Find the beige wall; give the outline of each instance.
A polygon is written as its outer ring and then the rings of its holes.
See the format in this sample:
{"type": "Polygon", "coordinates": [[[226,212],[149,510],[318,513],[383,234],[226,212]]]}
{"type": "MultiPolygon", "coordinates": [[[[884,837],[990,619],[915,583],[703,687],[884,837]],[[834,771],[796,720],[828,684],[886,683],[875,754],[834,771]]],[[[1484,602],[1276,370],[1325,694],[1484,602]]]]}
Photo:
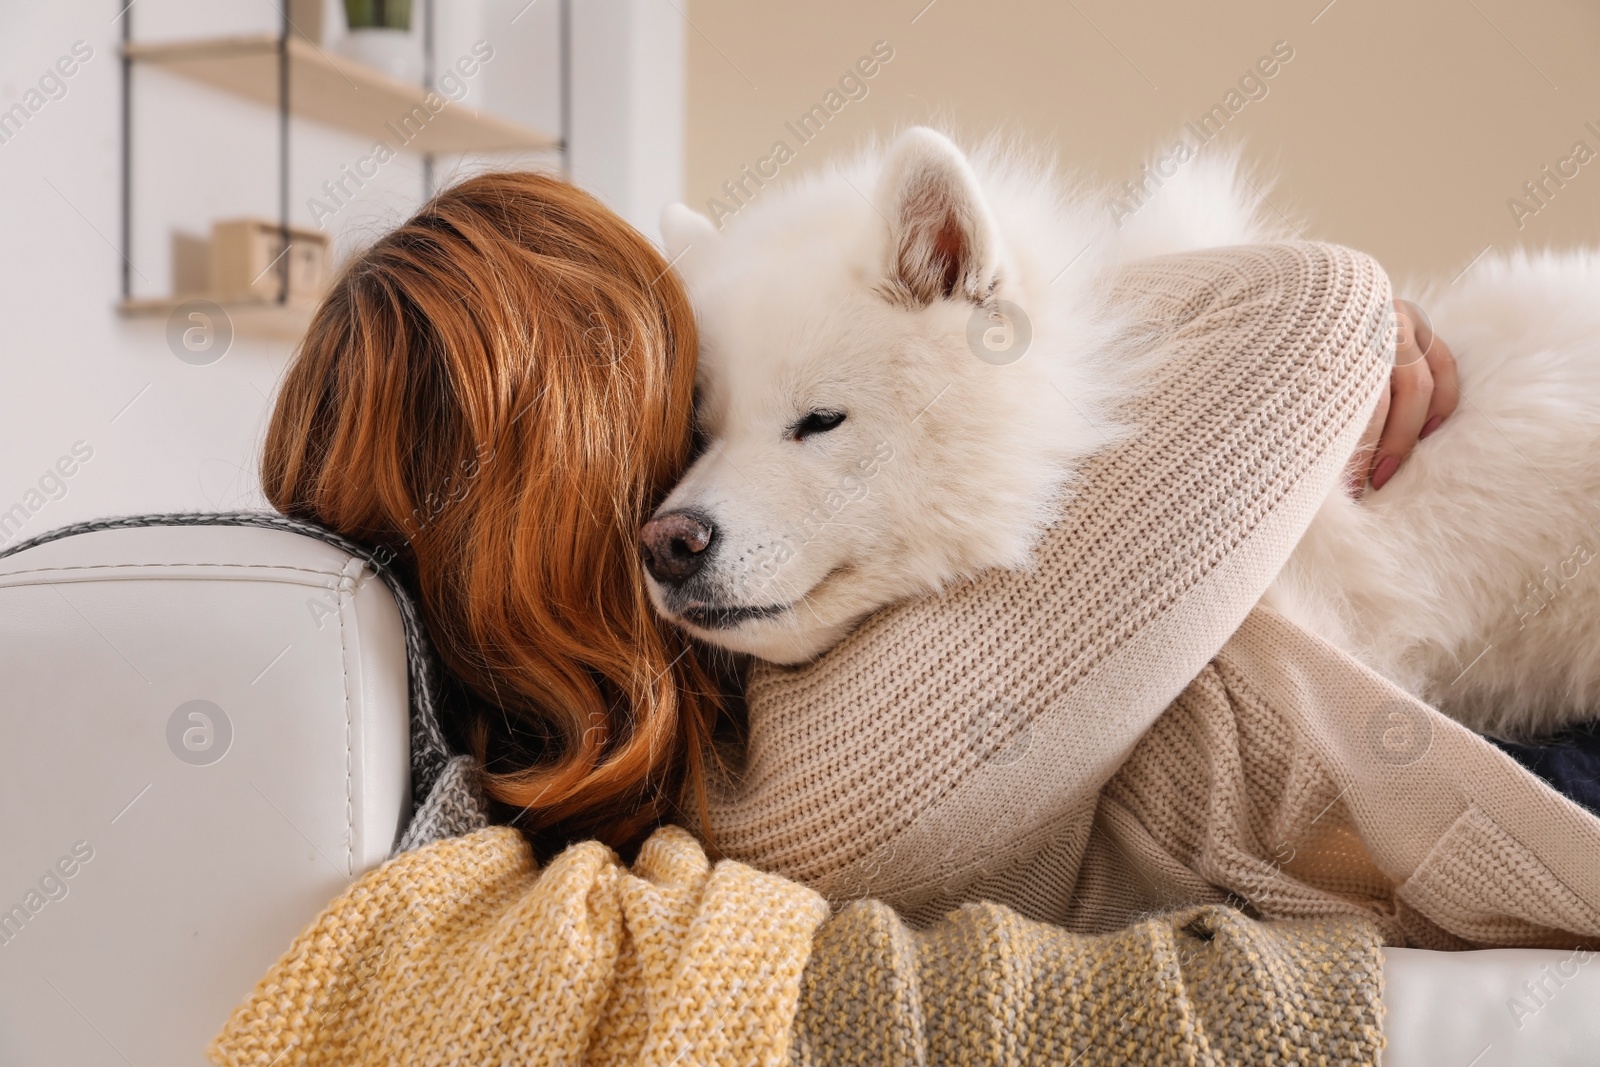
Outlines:
{"type": "Polygon", "coordinates": [[[1600,6],[1585,0],[1434,0],[1389,5],[1372,0],[1239,0],[1233,3],[993,0],[825,0],[792,4],[726,0],[691,0],[689,40],[688,197],[696,209],[783,139],[797,152],[783,174],[798,173],[900,124],[941,119],[970,137],[1003,127],[1052,146],[1064,160],[1118,181],[1136,177],[1148,152],[1214,106],[1276,42],[1286,41],[1295,54],[1228,123],[1223,136],[1277,178],[1272,203],[1307,220],[1306,235],[1340,241],[1375,253],[1397,277],[1422,272],[1454,275],[1486,247],[1600,245],[1600,158],[1584,166],[1519,226],[1506,202],[1516,195],[1535,208],[1521,186],[1570,156],[1577,140],[1600,153],[1600,92],[1600,6]],[[804,146],[783,126],[811,108],[880,39],[890,43],[895,55],[869,82],[865,98],[847,103],[816,138],[804,146]]]}

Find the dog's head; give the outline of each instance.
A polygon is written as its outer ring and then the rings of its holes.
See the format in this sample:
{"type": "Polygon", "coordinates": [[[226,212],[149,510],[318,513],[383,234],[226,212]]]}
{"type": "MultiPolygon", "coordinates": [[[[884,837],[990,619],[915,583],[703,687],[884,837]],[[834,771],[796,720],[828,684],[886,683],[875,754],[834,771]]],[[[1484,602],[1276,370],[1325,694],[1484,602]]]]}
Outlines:
{"type": "Polygon", "coordinates": [[[664,222],[669,254],[690,286],[701,331],[698,417],[707,448],[641,532],[640,547],[654,602],[663,613],[711,643],[782,663],[803,661],[830,647],[867,613],[993,566],[1020,566],[1054,509],[1051,491],[1064,481],[1068,464],[1103,439],[1083,415],[1098,408],[1096,391],[1039,351],[1084,342],[1046,308],[1028,240],[1009,240],[968,158],[940,133],[918,127],[856,171],[833,171],[789,190],[763,192],[724,233],[681,204],[668,209],[664,222]]]}

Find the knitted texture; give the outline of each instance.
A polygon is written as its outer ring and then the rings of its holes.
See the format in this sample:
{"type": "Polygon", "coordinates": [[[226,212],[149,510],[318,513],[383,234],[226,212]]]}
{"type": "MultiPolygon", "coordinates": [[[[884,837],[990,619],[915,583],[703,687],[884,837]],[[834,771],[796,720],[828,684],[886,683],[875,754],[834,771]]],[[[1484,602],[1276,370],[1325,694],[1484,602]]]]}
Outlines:
{"type": "Polygon", "coordinates": [[[1443,949],[1526,946],[1568,947],[1600,936],[1600,821],[1550,789],[1478,737],[1264,608],[1253,616],[1145,736],[1099,797],[1082,854],[1054,918],[1068,928],[1086,932],[1115,929],[1151,911],[1223,900],[1267,918],[1361,918],[1376,924],[1386,943],[1443,949]]]}
{"type": "Polygon", "coordinates": [[[814,892],[734,862],[711,865],[690,834],[669,826],[645,843],[631,871],[596,841],[571,846],[540,873],[520,835],[508,828],[493,828],[407,852],[362,879],[331,903],[264,978],[207,1050],[216,1063],[230,1065],[473,1064],[686,1065],[700,1063],[775,1065],[786,1062],[803,970],[828,907],[814,892]]]}
{"type": "Polygon", "coordinates": [[[404,829],[396,852],[403,852],[435,842],[483,828],[488,825],[488,807],[482,791],[477,762],[472,756],[456,755],[449,758],[404,829]]]}
{"type": "Polygon", "coordinates": [[[972,904],[915,933],[880,902],[857,902],[846,907],[819,931],[805,977],[795,1028],[796,1065],[872,1064],[881,1067],[1073,1064],[1077,1067],[1228,1067],[1235,1064],[1314,1064],[1335,1067],[1375,1064],[1382,1043],[1379,938],[1375,925],[1355,920],[1262,924],[1220,907],[1191,909],[1141,922],[1115,934],[1087,937],[1023,919],[1011,910],[991,904],[972,904]]]}
{"type": "Polygon", "coordinates": [[[1216,250],[1140,262],[1113,278],[1113,304],[1139,322],[1149,380],[1123,413],[1135,432],[1089,461],[1029,572],[991,571],[946,593],[882,611],[819,661],[796,669],[759,665],[749,683],[750,739],[742,776],[716,791],[712,829],[724,853],[802,881],[836,900],[875,895],[923,922],[965,899],[998,858],[1032,855],[1013,885],[988,884],[995,898],[1037,917],[1057,917],[1087,837],[1069,842],[1058,829],[1068,815],[1086,832],[1097,794],[1146,729],[1216,653],[1268,587],[1340,473],[1389,375],[1388,281],[1371,258],[1333,245],[1281,244],[1216,250]],[[1059,877],[1044,896],[1032,891],[1041,863],[1059,877]],[[1056,852],[1038,857],[1045,836],[1056,852]]]}
{"type": "Polygon", "coordinates": [[[596,842],[572,846],[541,872],[515,832],[496,827],[403,854],[344,892],[297,940],[215,1039],[209,1055],[223,1065],[508,1064],[874,1064],[1211,1064],[1256,1063],[1374,1064],[1380,1040],[1377,931],[1357,921],[1261,924],[1219,907],[1146,920],[1116,935],[1088,938],[1025,920],[999,905],[971,906],[916,934],[881,903],[858,902],[831,919],[820,896],[799,886],[727,860],[712,866],[688,833],[664,827],[645,844],[631,872],[596,842]]]}
{"type": "Polygon", "coordinates": [[[1169,909],[1198,899],[1194,881],[1224,887],[1256,914],[1277,918],[1363,915],[1379,923],[1387,943],[1436,948],[1536,946],[1566,947],[1600,938],[1600,820],[1532,775],[1494,745],[1357,664],[1352,658],[1267,609],[1258,609],[1143,739],[1100,794],[1087,850],[1062,921],[1080,930],[1116,927],[1151,909],[1169,909]]]}

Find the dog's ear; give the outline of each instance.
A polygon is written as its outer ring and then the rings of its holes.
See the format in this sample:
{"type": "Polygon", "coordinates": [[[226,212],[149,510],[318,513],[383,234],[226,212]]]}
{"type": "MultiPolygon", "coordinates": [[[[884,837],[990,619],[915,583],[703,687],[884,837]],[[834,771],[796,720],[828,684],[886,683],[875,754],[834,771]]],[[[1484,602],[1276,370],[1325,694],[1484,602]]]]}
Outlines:
{"type": "Polygon", "coordinates": [[[877,207],[890,224],[886,269],[891,292],[917,307],[942,299],[961,299],[980,304],[992,291],[998,268],[997,232],[973,171],[962,151],[946,137],[927,127],[913,127],[898,137],[890,148],[877,191],[877,207]]]}
{"type": "Polygon", "coordinates": [[[682,203],[671,203],[663,209],[660,223],[667,257],[683,277],[689,278],[719,252],[722,238],[710,220],[682,203]]]}

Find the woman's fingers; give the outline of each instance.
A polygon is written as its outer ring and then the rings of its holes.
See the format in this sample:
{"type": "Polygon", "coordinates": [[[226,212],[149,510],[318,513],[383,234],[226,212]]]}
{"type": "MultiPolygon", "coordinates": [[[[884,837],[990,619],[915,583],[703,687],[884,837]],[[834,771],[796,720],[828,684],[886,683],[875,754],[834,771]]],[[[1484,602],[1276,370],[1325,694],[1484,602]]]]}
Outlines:
{"type": "Polygon", "coordinates": [[[1416,325],[1421,319],[1411,305],[1396,300],[1397,331],[1394,369],[1391,376],[1391,405],[1372,468],[1371,483],[1376,491],[1390,480],[1416,444],[1429,417],[1434,387],[1431,367],[1419,342],[1419,332],[1416,325]]]}
{"type": "Polygon", "coordinates": [[[1448,345],[1434,333],[1424,312],[1414,303],[1398,299],[1393,302],[1396,329],[1394,361],[1388,389],[1382,395],[1345,470],[1350,494],[1357,498],[1367,484],[1376,492],[1389,482],[1417,445],[1456,411],[1461,399],[1456,361],[1448,345]]]}
{"type": "Polygon", "coordinates": [[[1434,333],[1426,316],[1416,304],[1402,300],[1394,300],[1396,326],[1395,359],[1387,395],[1382,398],[1362,438],[1350,469],[1353,493],[1367,480],[1376,491],[1390,481],[1420,439],[1425,438],[1456,410],[1461,397],[1455,359],[1447,344],[1434,333]]]}
{"type": "Polygon", "coordinates": [[[1433,332],[1425,317],[1419,313],[1412,319],[1416,325],[1417,339],[1429,368],[1433,384],[1427,417],[1418,438],[1425,438],[1435,430],[1441,422],[1455,411],[1460,399],[1460,394],[1455,357],[1446,343],[1433,332]]]}

